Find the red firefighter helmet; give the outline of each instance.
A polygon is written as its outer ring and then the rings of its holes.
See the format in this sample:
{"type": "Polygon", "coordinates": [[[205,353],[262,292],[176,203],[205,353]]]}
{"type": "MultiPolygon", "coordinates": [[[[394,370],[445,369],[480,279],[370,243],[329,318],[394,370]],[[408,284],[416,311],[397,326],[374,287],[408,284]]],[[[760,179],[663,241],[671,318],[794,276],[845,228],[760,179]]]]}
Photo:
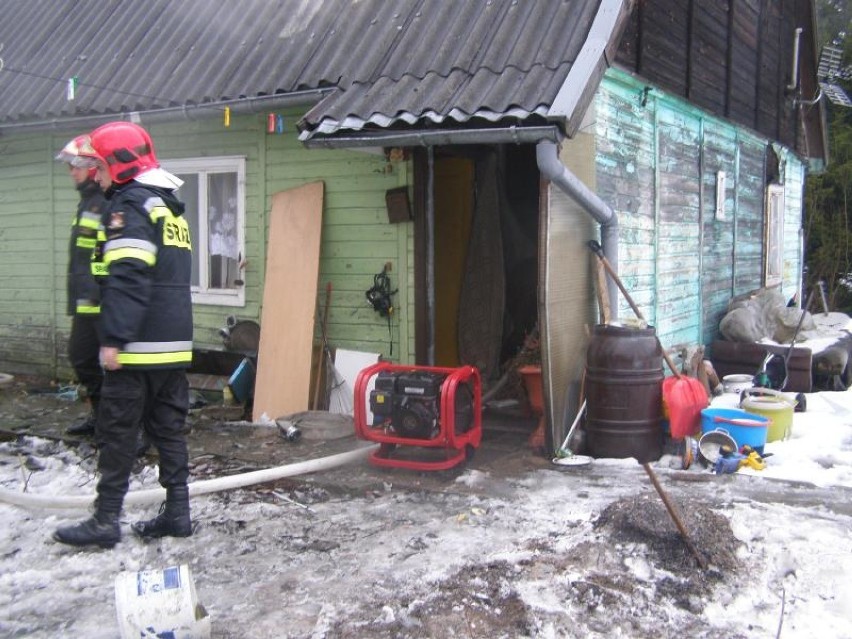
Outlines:
{"type": "Polygon", "coordinates": [[[55,157],[56,160],[66,163],[77,168],[84,168],[88,170],[88,178],[93,180],[96,172],[96,160],[81,153],[81,149],[90,147],[89,135],[80,135],[69,141],[55,157]]]}
{"type": "Polygon", "coordinates": [[[133,123],[124,121],[117,121],[102,125],[90,133],[90,146],[84,145],[80,152],[83,155],[92,155],[106,164],[113,182],[120,184],[127,182],[145,171],[159,167],[151,137],[145,129],[133,123]]]}

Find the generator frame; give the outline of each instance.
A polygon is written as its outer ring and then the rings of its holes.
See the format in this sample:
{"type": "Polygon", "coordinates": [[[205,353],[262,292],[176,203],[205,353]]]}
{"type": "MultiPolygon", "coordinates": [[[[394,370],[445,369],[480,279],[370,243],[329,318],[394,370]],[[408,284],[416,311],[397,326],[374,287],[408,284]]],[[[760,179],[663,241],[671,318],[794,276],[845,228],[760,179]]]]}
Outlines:
{"type": "Polygon", "coordinates": [[[465,366],[454,368],[400,365],[380,362],[360,371],[356,379],[354,390],[354,420],[356,436],[362,439],[380,443],[380,447],[369,456],[370,462],[376,466],[405,468],[415,470],[447,470],[467,460],[480,444],[482,435],[482,414],[481,381],[479,372],[475,367],[465,366]],[[385,424],[375,426],[367,424],[369,388],[370,381],[383,371],[392,372],[418,372],[423,371],[447,375],[441,385],[439,414],[438,418],[439,430],[437,436],[430,438],[404,437],[389,431],[385,424]],[[473,413],[471,427],[463,433],[456,432],[456,392],[461,384],[469,384],[473,397],[473,413]],[[436,460],[394,458],[392,455],[398,446],[443,449],[445,458],[436,460]]]}

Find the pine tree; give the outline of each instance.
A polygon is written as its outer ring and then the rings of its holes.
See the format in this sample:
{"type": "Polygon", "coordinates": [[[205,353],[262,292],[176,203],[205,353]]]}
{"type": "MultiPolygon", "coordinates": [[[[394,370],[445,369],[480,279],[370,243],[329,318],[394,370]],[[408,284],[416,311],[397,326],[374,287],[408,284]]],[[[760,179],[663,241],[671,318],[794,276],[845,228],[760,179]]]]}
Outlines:
{"type": "MultiPolygon", "coordinates": [[[[805,239],[805,271],[807,288],[814,286],[820,281],[824,281],[827,289],[829,308],[852,315],[852,108],[834,104],[827,101],[829,145],[829,165],[823,173],[810,175],[806,184],[805,239]]],[[[852,64],[852,39],[848,35],[852,26],[852,8],[847,0],[818,0],[817,7],[821,44],[843,48],[842,64],[852,64]]],[[[852,84],[849,73],[832,80],[852,96],[852,84]]]]}

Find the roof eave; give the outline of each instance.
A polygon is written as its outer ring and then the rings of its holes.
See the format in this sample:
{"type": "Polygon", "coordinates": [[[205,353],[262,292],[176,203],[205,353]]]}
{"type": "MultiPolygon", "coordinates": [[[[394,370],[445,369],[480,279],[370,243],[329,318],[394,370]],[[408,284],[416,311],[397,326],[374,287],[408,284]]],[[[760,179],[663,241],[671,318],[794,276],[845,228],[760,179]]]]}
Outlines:
{"type": "Polygon", "coordinates": [[[331,87],[290,92],[271,95],[264,95],[171,107],[141,111],[128,111],[105,113],[96,113],[79,116],[71,116],[20,122],[0,122],[0,134],[19,132],[33,133],[37,132],[92,128],[106,122],[120,119],[133,121],[138,123],[171,122],[181,120],[197,120],[223,117],[226,108],[230,109],[231,115],[260,113],[298,106],[314,105],[335,89],[331,87]]]}
{"type": "Polygon", "coordinates": [[[353,148],[423,147],[480,144],[534,144],[544,140],[557,143],[564,139],[564,133],[556,125],[532,126],[513,126],[490,128],[438,129],[376,130],[355,132],[330,136],[306,136],[301,140],[307,148],[329,148],[334,149],[353,148]]]}
{"type": "Polygon", "coordinates": [[[622,34],[633,8],[634,0],[603,0],[581,51],[574,62],[563,84],[552,103],[547,115],[549,119],[559,122],[563,122],[568,136],[573,137],[577,130],[607,68],[612,64],[622,34]]]}

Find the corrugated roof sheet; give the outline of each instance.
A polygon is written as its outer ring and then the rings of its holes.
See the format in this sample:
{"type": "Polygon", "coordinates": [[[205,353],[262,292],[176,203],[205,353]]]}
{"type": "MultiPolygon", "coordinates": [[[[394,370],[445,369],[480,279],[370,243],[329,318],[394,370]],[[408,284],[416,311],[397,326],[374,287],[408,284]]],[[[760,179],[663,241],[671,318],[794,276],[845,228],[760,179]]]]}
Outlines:
{"type": "Polygon", "coordinates": [[[469,121],[472,117],[492,121],[545,115],[586,40],[601,0],[245,0],[234,1],[204,0],[16,0],[4,2],[0,35],[2,67],[0,74],[0,126],[84,115],[108,115],[295,92],[323,87],[340,87],[304,119],[302,127],[324,133],[373,125],[380,127],[469,121]],[[66,89],[70,77],[78,78],[74,99],[67,100],[66,89]]]}

